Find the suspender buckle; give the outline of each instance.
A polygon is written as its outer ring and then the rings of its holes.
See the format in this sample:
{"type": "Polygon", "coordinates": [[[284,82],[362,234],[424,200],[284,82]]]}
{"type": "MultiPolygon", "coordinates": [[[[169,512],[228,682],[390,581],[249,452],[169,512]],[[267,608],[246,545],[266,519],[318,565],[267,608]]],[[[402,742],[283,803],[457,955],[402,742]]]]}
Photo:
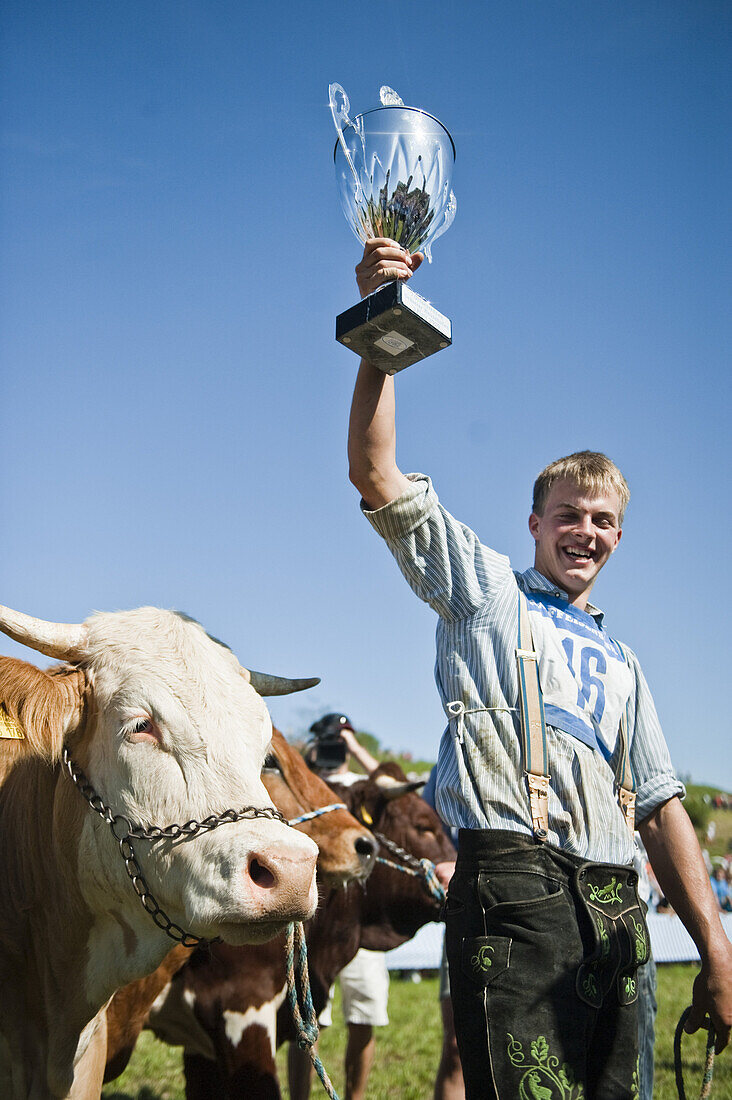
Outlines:
{"type": "Polygon", "coordinates": [[[635,820],[636,792],[622,787],[618,789],[618,802],[627,825],[632,835],[634,834],[635,820]]]}
{"type": "Polygon", "coordinates": [[[521,659],[525,659],[537,661],[538,659],[538,655],[535,651],[527,650],[520,648],[516,648],[516,656],[521,659]]]}
{"type": "Polygon", "coordinates": [[[536,840],[542,842],[547,840],[549,831],[548,810],[548,793],[550,777],[546,775],[542,775],[531,773],[526,773],[529,793],[533,832],[536,840]]]}

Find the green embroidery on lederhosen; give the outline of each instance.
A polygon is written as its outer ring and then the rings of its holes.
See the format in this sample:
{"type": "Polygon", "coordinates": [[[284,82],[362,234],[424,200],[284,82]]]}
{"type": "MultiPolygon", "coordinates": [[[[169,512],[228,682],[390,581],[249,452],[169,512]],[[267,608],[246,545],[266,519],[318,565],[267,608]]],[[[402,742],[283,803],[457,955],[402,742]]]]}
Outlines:
{"type": "Polygon", "coordinates": [[[491,957],[495,952],[495,948],[490,945],[482,945],[478,950],[476,954],[471,957],[471,965],[475,972],[485,972],[493,965],[493,961],[491,957]]]}
{"type": "Polygon", "coordinates": [[[599,943],[595,955],[582,962],[577,974],[577,991],[580,998],[593,1007],[597,1008],[601,1005],[604,993],[611,983],[612,979],[605,975],[611,959],[611,943],[607,925],[603,914],[598,911],[590,910],[590,915],[597,932],[599,943]]]}
{"type": "Polygon", "coordinates": [[[598,913],[593,915],[600,939],[601,945],[601,949],[600,966],[606,961],[610,953],[610,941],[607,927],[602,917],[598,913]]]}
{"type": "Polygon", "coordinates": [[[646,959],[647,951],[647,941],[646,932],[643,923],[637,920],[631,914],[631,919],[635,934],[636,961],[641,962],[646,959]]]}
{"type": "Polygon", "coordinates": [[[588,864],[579,871],[577,881],[580,898],[591,921],[596,939],[595,948],[587,956],[578,969],[575,988],[579,998],[597,1008],[615,985],[620,1004],[629,1004],[637,998],[637,984],[634,970],[648,958],[648,935],[635,889],[636,877],[631,869],[588,864]]]}
{"type": "Polygon", "coordinates": [[[601,904],[606,905],[622,902],[621,893],[623,883],[619,882],[614,875],[610,881],[605,887],[598,887],[591,883],[589,884],[590,894],[592,900],[601,904]]]}
{"type": "Polygon", "coordinates": [[[631,1100],[640,1100],[640,1056],[637,1056],[636,1065],[633,1075],[631,1085],[631,1100]]]}
{"type": "Polygon", "coordinates": [[[588,972],[582,981],[582,989],[586,997],[594,1002],[598,996],[598,991],[597,982],[594,970],[589,970],[588,972]]]}
{"type": "Polygon", "coordinates": [[[523,1071],[518,1083],[518,1100],[584,1100],[584,1090],[582,1084],[575,1082],[573,1071],[567,1063],[560,1065],[558,1058],[549,1054],[549,1046],[545,1036],[541,1035],[530,1044],[530,1057],[524,1053],[523,1044],[508,1033],[507,1053],[511,1063],[518,1069],[523,1071]]]}

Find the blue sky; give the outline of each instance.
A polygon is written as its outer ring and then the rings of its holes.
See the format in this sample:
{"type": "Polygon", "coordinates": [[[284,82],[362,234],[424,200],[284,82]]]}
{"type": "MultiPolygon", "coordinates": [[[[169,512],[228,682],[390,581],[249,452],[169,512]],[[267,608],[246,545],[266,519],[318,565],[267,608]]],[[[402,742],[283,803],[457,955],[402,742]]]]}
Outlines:
{"type": "MultiPolygon", "coordinates": [[[[416,600],[360,512],[346,475],[345,426],[357,359],[333,340],[334,316],[357,300],[353,271],[361,250],[341,215],[331,162],[335,135],[327,104],[328,83],[341,82],[356,112],[376,106],[381,83],[442,119],[456,140],[457,219],[411,285],[453,319],[454,345],[398,376],[399,465],[429,472],[445,505],[522,569],[533,557],[526,525],[534,476],[549,460],[580,448],[602,449],[620,464],[633,491],[622,546],[594,589],[610,630],[635,648],[647,672],[678,771],[732,789],[729,721],[725,696],[732,656],[723,604],[731,538],[729,481],[730,221],[730,9],[718,3],[533,0],[459,3],[258,5],[225,1],[8,3],[3,17],[1,421],[2,602],[45,618],[78,622],[91,612],[151,604],[189,611],[252,667],[289,675],[321,675],[318,689],[271,703],[274,721],[295,736],[324,710],[341,709],[388,746],[434,759],[444,722],[432,676],[434,615],[416,600]]],[[[29,655],[6,640],[2,652],[29,655]]]]}

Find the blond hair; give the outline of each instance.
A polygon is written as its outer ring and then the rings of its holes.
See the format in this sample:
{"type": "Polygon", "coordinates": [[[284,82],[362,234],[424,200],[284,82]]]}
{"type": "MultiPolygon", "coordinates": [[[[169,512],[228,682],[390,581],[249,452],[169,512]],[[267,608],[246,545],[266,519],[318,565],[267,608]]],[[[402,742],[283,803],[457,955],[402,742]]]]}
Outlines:
{"type": "Polygon", "coordinates": [[[602,453],[587,451],[580,451],[552,462],[540,473],[535,482],[533,492],[533,512],[537,515],[542,516],[551,489],[556,482],[566,480],[594,494],[603,491],[613,490],[618,494],[620,505],[618,520],[621,524],[630,498],[630,492],[626,481],[618,467],[602,453]]]}

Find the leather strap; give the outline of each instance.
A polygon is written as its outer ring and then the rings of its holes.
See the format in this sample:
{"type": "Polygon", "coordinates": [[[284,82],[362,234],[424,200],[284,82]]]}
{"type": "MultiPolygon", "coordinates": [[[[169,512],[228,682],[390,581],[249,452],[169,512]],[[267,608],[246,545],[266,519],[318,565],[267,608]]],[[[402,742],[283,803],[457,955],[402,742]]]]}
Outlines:
{"type": "Polygon", "coordinates": [[[523,594],[519,591],[519,614],[517,660],[524,773],[527,779],[533,830],[536,841],[547,841],[549,831],[548,810],[548,792],[549,782],[546,725],[538,667],[538,655],[534,650],[527,605],[523,594]]]}
{"type": "MultiPolygon", "coordinates": [[[[634,835],[635,825],[636,788],[630,760],[630,741],[628,733],[630,697],[621,716],[618,740],[619,755],[615,778],[617,796],[619,805],[631,834],[634,835]]],[[[628,656],[623,646],[618,644],[627,666],[631,665],[628,656]]]]}

